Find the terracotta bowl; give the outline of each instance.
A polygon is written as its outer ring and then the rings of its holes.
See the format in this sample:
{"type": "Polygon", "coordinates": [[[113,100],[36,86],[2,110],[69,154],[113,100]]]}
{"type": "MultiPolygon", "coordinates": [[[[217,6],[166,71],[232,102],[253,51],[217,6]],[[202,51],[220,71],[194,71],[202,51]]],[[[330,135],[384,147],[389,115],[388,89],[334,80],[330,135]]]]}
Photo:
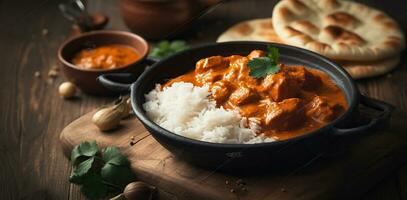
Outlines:
{"type": "Polygon", "coordinates": [[[102,30],[100,31],[93,31],[82,34],[69,39],[61,45],[58,51],[58,58],[63,72],[66,78],[71,82],[72,82],[85,93],[100,95],[113,94],[96,81],[97,77],[106,73],[129,72],[136,77],[142,73],[145,67],[145,59],[148,53],[149,47],[147,42],[141,37],[135,34],[129,32],[119,31],[102,30]],[[132,63],[112,69],[86,69],[75,66],[71,61],[76,53],[83,49],[90,48],[94,48],[102,45],[106,45],[108,44],[119,44],[131,46],[140,54],[140,59],[132,63]]]}
{"type": "Polygon", "coordinates": [[[119,6],[121,14],[125,23],[130,30],[148,39],[158,40],[174,36],[177,33],[182,31],[185,26],[196,19],[207,10],[211,7],[221,2],[221,0],[175,0],[120,0],[119,6]]]}

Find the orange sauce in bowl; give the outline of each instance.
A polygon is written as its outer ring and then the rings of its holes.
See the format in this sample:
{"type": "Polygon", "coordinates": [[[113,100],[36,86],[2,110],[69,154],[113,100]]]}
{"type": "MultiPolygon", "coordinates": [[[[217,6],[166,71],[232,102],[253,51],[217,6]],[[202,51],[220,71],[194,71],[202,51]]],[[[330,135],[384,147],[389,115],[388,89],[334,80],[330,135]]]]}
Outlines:
{"type": "Polygon", "coordinates": [[[131,47],[126,45],[111,44],[109,45],[105,45],[94,48],[88,49],[84,49],[80,51],[76,54],[72,60],[72,63],[76,66],[80,68],[89,69],[112,69],[121,67],[132,63],[140,59],[140,55],[135,49],[131,47]]]}

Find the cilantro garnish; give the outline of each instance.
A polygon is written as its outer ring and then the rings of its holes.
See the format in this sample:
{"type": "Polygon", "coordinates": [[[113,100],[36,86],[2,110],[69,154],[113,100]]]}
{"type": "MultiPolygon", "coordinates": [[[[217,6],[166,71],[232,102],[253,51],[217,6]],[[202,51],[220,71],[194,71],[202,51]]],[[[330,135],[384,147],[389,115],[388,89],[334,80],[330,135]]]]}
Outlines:
{"type": "Polygon", "coordinates": [[[177,40],[170,42],[166,40],[159,42],[157,46],[152,49],[149,56],[153,58],[160,59],[167,57],[177,52],[184,50],[188,48],[188,46],[185,41],[179,40],[177,40]]]}
{"type": "Polygon", "coordinates": [[[255,78],[263,78],[270,74],[274,74],[280,71],[280,68],[278,64],[279,60],[279,53],[278,49],[270,45],[268,47],[268,51],[266,57],[260,57],[251,59],[248,63],[248,65],[250,69],[249,75],[255,78]]]}
{"type": "Polygon", "coordinates": [[[95,140],[90,142],[85,141],[76,146],[71,153],[71,162],[74,166],[69,181],[74,184],[81,185],[81,190],[84,195],[90,199],[99,199],[105,197],[109,192],[113,192],[117,193],[122,191],[126,185],[134,180],[134,175],[130,169],[130,163],[127,158],[123,155],[117,147],[107,147],[101,150],[99,148],[95,140]]]}

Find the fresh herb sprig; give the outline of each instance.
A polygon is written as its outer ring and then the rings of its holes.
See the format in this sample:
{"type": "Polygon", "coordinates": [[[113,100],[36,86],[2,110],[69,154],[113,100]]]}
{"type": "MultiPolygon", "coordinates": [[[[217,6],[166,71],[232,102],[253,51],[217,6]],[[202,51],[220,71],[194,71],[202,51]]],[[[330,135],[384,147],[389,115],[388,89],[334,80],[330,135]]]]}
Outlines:
{"type": "Polygon", "coordinates": [[[279,52],[278,48],[272,47],[274,46],[269,45],[267,55],[264,57],[259,57],[251,59],[248,63],[248,65],[250,69],[249,75],[255,78],[263,78],[270,74],[274,74],[279,72],[280,68],[278,64],[279,60],[279,52]]]}
{"type": "Polygon", "coordinates": [[[177,40],[170,42],[166,40],[159,42],[156,47],[153,48],[150,53],[149,56],[156,59],[161,59],[169,56],[177,52],[184,50],[188,48],[188,46],[185,41],[181,40],[177,40]]]}
{"type": "Polygon", "coordinates": [[[100,150],[96,142],[97,141],[85,141],[74,147],[71,153],[71,162],[74,166],[69,181],[74,184],[81,185],[81,191],[88,199],[99,199],[105,197],[110,192],[117,193],[123,191],[124,187],[136,178],[130,169],[130,162],[120,151],[117,147],[107,147],[100,150]]]}

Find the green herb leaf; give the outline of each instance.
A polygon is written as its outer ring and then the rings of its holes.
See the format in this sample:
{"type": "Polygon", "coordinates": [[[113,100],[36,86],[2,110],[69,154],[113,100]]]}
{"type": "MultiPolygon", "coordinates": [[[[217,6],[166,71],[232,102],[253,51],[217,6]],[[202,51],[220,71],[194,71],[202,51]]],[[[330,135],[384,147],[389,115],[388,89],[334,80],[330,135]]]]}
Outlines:
{"type": "Polygon", "coordinates": [[[83,142],[75,147],[71,153],[73,168],[69,181],[75,184],[81,185],[81,190],[84,195],[90,199],[99,199],[105,197],[110,190],[113,189],[118,192],[122,192],[125,186],[130,182],[134,181],[135,177],[130,168],[130,162],[120,151],[117,147],[106,147],[100,151],[95,141],[90,142],[83,142]]]}
{"type": "Polygon", "coordinates": [[[268,46],[268,50],[267,57],[260,57],[251,59],[248,63],[248,65],[250,69],[249,75],[255,78],[263,78],[270,74],[274,74],[278,72],[279,72],[280,68],[278,65],[279,59],[279,52],[277,48],[270,46],[268,46]]]}
{"type": "Polygon", "coordinates": [[[103,180],[100,175],[93,173],[91,173],[84,179],[83,184],[81,188],[82,193],[88,198],[91,199],[98,199],[102,198],[106,196],[108,191],[108,187],[103,182],[103,180]]]}
{"type": "Polygon", "coordinates": [[[273,63],[274,61],[277,65],[279,61],[279,52],[278,48],[273,47],[273,46],[270,45],[266,48],[268,48],[268,52],[267,57],[271,58],[273,61],[273,63]]]}
{"type": "Polygon", "coordinates": [[[120,186],[118,187],[123,187],[128,183],[134,180],[134,175],[131,171],[129,167],[130,163],[126,157],[122,155],[119,149],[115,147],[108,147],[102,150],[102,157],[106,164],[102,167],[101,171],[101,175],[103,179],[111,183],[120,186]]]}
{"type": "Polygon", "coordinates": [[[83,183],[83,176],[78,176],[80,175],[76,174],[74,169],[73,169],[70,176],[69,181],[70,182],[75,184],[79,184],[78,185],[83,183]]]}
{"type": "Polygon", "coordinates": [[[78,158],[83,157],[90,157],[95,155],[98,151],[98,147],[96,141],[93,141],[89,142],[85,141],[83,142],[82,142],[73,149],[71,153],[71,162],[75,165],[78,158]]]}
{"type": "Polygon", "coordinates": [[[74,173],[79,176],[82,176],[86,174],[90,170],[95,159],[96,158],[92,157],[84,161],[79,164],[75,169],[74,173]]]}
{"type": "Polygon", "coordinates": [[[91,168],[95,158],[93,157],[91,157],[86,160],[78,164],[78,165],[72,172],[69,181],[72,183],[78,184],[82,184],[83,182],[86,178],[85,176],[87,175],[91,168]]]}
{"type": "Polygon", "coordinates": [[[177,52],[184,50],[188,48],[188,46],[185,41],[179,40],[177,40],[170,42],[166,40],[162,41],[152,49],[149,56],[157,59],[161,59],[171,55],[177,52]]]}
{"type": "Polygon", "coordinates": [[[101,175],[104,180],[120,187],[123,187],[132,181],[135,177],[129,167],[123,166],[119,166],[114,164],[108,163],[107,163],[102,167],[101,171],[101,175]]]}
{"type": "Polygon", "coordinates": [[[129,164],[129,162],[127,158],[121,154],[120,150],[116,147],[108,147],[102,150],[102,157],[105,162],[108,163],[120,166],[120,165],[124,166],[128,166],[129,164]]]}

